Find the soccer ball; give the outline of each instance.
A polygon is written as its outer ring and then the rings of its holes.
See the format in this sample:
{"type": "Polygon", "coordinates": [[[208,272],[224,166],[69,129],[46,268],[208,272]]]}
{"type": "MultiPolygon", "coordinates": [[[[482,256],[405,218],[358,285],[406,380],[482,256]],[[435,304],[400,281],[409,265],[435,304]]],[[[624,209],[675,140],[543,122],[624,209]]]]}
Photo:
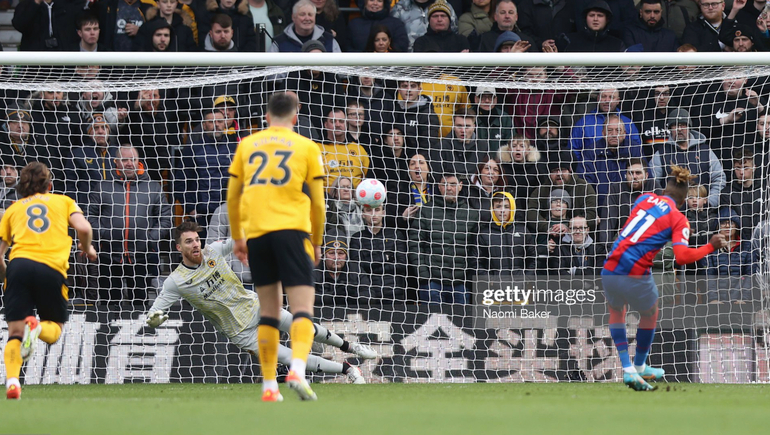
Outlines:
{"type": "Polygon", "coordinates": [[[384,203],[387,194],[385,186],[379,181],[375,179],[365,179],[356,187],[356,200],[361,206],[378,207],[384,203]]]}

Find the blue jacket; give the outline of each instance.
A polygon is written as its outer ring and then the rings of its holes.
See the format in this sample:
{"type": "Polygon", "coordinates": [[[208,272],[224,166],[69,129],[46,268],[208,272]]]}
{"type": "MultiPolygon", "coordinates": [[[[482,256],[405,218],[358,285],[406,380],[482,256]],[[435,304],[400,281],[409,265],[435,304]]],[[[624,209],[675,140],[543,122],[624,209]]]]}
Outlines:
{"type": "MultiPolygon", "coordinates": [[[[587,114],[576,123],[572,129],[570,141],[570,148],[572,149],[578,165],[576,172],[582,172],[580,166],[585,158],[584,153],[592,151],[596,146],[596,142],[603,138],[603,130],[606,119],[606,114],[601,113],[596,109],[587,114]]],[[[626,132],[625,145],[633,149],[638,149],[638,155],[635,150],[631,156],[641,156],[641,139],[638,129],[631,119],[621,114],[618,107],[613,113],[618,115],[624,123],[626,132]]]]}
{"type": "Polygon", "coordinates": [[[612,184],[624,182],[628,159],[632,157],[641,157],[641,145],[632,145],[628,146],[625,142],[620,144],[617,150],[608,149],[605,138],[601,138],[595,144],[594,148],[587,150],[582,153],[583,157],[583,164],[578,169],[583,171],[578,173],[589,183],[593,185],[596,191],[598,205],[604,205],[612,184]]]}

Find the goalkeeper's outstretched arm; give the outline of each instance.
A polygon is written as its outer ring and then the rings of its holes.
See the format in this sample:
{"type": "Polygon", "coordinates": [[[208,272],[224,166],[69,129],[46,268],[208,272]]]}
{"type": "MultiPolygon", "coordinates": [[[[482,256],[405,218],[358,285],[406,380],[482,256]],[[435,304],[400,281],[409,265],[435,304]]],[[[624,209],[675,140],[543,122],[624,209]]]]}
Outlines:
{"type": "Polygon", "coordinates": [[[716,250],[729,245],[723,234],[714,234],[709,243],[703,246],[696,248],[692,248],[682,245],[675,245],[673,246],[675,258],[677,265],[683,265],[695,262],[703,258],[716,250]]]}
{"type": "Polygon", "coordinates": [[[147,312],[145,322],[151,327],[155,328],[159,326],[168,319],[167,310],[182,297],[176,284],[170,276],[164,282],[163,287],[152,306],[147,312]]]}

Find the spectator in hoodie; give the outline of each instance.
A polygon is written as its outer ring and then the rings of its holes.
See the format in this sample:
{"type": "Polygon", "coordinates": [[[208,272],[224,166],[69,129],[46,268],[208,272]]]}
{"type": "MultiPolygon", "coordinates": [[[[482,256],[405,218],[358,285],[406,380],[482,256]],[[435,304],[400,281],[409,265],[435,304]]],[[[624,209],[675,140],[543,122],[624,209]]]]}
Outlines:
{"type": "Polygon", "coordinates": [[[137,38],[134,42],[138,45],[134,47],[139,51],[154,52],[173,52],[177,51],[177,46],[175,36],[173,32],[172,26],[163,20],[156,20],[151,23],[147,23],[142,26],[142,39],[137,38]]]}
{"type": "Polygon", "coordinates": [[[742,241],[740,236],[741,219],[730,207],[722,207],[719,211],[719,233],[725,236],[728,246],[713,252],[706,257],[707,263],[708,288],[707,299],[709,304],[719,304],[727,302],[742,304],[752,301],[752,255],[750,243],[742,241]]]}
{"type": "Polygon", "coordinates": [[[238,52],[239,48],[233,39],[233,22],[231,17],[225,14],[218,13],[212,15],[210,23],[210,28],[202,42],[204,51],[211,52],[238,52]]]}
{"type": "Polygon", "coordinates": [[[361,12],[361,16],[351,20],[348,25],[348,50],[354,52],[370,51],[364,48],[373,27],[378,25],[383,26],[389,31],[391,51],[402,52],[406,52],[409,48],[409,39],[403,22],[395,17],[390,16],[390,3],[383,0],[363,0],[360,6],[361,12]]]}
{"type": "MultiPolygon", "coordinates": [[[[427,12],[428,8],[436,2],[442,0],[401,0],[392,7],[390,14],[403,22],[409,39],[409,51],[413,51],[413,45],[417,38],[426,34],[428,27],[428,16],[427,12]]],[[[457,22],[458,20],[455,11],[455,5],[448,4],[450,20],[450,29],[456,33],[458,27],[457,22]]]]}
{"type": "Polygon", "coordinates": [[[695,176],[693,183],[707,186],[709,191],[708,204],[713,207],[718,207],[721,193],[726,184],[726,177],[722,164],[708,145],[706,137],[701,133],[691,129],[691,122],[689,112],[680,108],[672,110],[669,114],[667,123],[671,133],[670,139],[663,144],[653,157],[652,164],[652,172],[655,178],[657,187],[663,189],[672,165],[676,165],[688,168],[691,174],[695,176]]]}
{"type": "Polygon", "coordinates": [[[315,5],[317,13],[316,12],[315,24],[331,34],[339,44],[342,51],[349,51],[347,44],[348,40],[348,26],[346,16],[341,13],[336,0],[310,0],[315,5]]]}
{"type": "MultiPolygon", "coordinates": [[[[604,0],[603,2],[607,6],[610,13],[613,17],[613,21],[608,24],[609,34],[619,39],[622,38],[625,27],[632,23],[636,18],[636,0],[604,0]]],[[[575,6],[575,22],[579,24],[584,17],[582,11],[591,6],[596,2],[593,0],[577,0],[575,6]]]]}
{"type": "Polygon", "coordinates": [[[476,131],[478,138],[489,142],[490,153],[495,153],[503,145],[508,143],[515,133],[513,126],[513,121],[509,114],[503,111],[502,107],[498,103],[497,91],[491,87],[478,87],[474,93],[474,109],[477,113],[476,122],[476,131]]]}
{"type": "Polygon", "coordinates": [[[485,274],[496,277],[508,277],[528,275],[535,275],[536,245],[534,238],[527,230],[525,224],[514,221],[514,213],[516,209],[514,198],[508,192],[496,192],[491,199],[491,215],[488,225],[481,225],[478,244],[479,254],[479,275],[485,274]]]}
{"type": "MultiPolygon", "coordinates": [[[[111,92],[94,90],[82,92],[76,105],[81,119],[86,121],[98,114],[102,115],[105,121],[109,124],[111,132],[115,134],[123,127],[128,117],[128,109],[125,107],[119,107],[114,96],[111,92]]],[[[94,81],[90,83],[94,87],[101,83],[94,81]]]]}
{"type": "Polygon", "coordinates": [[[65,173],[68,192],[72,192],[76,197],[76,201],[81,204],[88,204],[88,194],[98,181],[111,179],[116,151],[113,145],[114,140],[109,125],[102,114],[96,114],[88,120],[89,124],[86,130],[86,137],[82,146],[73,149],[71,161],[65,161],[65,173]]]}
{"type": "Polygon", "coordinates": [[[198,47],[191,28],[192,23],[192,19],[190,15],[185,13],[179,8],[179,4],[177,0],[159,0],[156,7],[149,8],[147,12],[147,24],[141,28],[137,37],[134,43],[141,43],[139,47],[134,46],[138,50],[151,51],[167,51],[155,48],[155,50],[148,50],[147,43],[148,39],[153,39],[154,33],[167,25],[170,30],[170,41],[165,44],[169,47],[168,51],[183,52],[191,52],[198,51],[198,47]]]}
{"type": "Polygon", "coordinates": [[[223,14],[231,18],[232,40],[238,52],[253,52],[258,51],[257,40],[253,18],[250,11],[248,0],[205,0],[205,11],[202,15],[202,18],[198,21],[200,33],[204,34],[213,29],[214,22],[212,20],[213,15],[223,14]]]}
{"type": "Polygon", "coordinates": [[[482,34],[479,39],[479,44],[476,51],[483,52],[497,52],[499,47],[497,43],[499,38],[503,32],[514,32],[519,39],[529,44],[527,51],[537,52],[539,45],[534,37],[524,32],[517,26],[518,18],[518,9],[513,0],[499,0],[495,7],[494,22],[490,30],[482,34]]]}
{"type": "Polygon", "coordinates": [[[372,156],[372,172],[371,177],[381,181],[386,187],[388,192],[397,192],[401,183],[409,180],[409,160],[411,156],[407,153],[403,131],[403,127],[393,126],[388,129],[382,137],[383,144],[380,148],[379,155],[372,156]]]}
{"type": "Polygon", "coordinates": [[[448,4],[441,0],[437,0],[427,10],[429,25],[426,33],[415,40],[413,48],[413,52],[470,52],[470,45],[466,37],[457,33],[451,29],[450,22],[451,11],[448,4]]]}
{"type": "Polygon", "coordinates": [[[577,32],[559,36],[556,41],[556,47],[559,52],[624,52],[626,47],[622,40],[610,34],[610,28],[613,22],[613,13],[605,1],[599,0],[592,0],[582,11],[580,19],[575,21],[580,23],[577,32]]]}
{"type": "Polygon", "coordinates": [[[269,52],[301,52],[303,44],[311,40],[316,40],[322,43],[326,52],[341,52],[341,48],[337,41],[331,33],[320,26],[316,25],[316,6],[309,0],[300,0],[292,7],[292,23],[285,28],[283,33],[277,36],[274,40],[270,48],[269,52]]]}
{"type": "Polygon", "coordinates": [[[623,40],[626,46],[630,47],[641,43],[644,52],[675,52],[680,45],[674,32],[666,27],[662,16],[664,0],[642,0],[639,4],[639,15],[638,19],[628,23],[623,34],[623,40]]]}

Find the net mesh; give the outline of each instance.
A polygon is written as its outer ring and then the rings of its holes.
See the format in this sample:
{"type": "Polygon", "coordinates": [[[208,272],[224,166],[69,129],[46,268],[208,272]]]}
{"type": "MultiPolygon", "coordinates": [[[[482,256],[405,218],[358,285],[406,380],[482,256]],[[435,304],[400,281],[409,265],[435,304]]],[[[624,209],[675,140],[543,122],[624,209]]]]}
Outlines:
{"type": "MultiPolygon", "coordinates": [[[[649,363],[666,369],[670,381],[721,382],[769,382],[768,362],[770,202],[768,190],[768,66],[574,67],[98,67],[16,66],[0,75],[6,119],[0,137],[3,209],[16,199],[12,186],[21,166],[38,159],[53,168],[54,191],[75,197],[94,226],[99,262],[87,262],[73,253],[68,281],[73,313],[62,340],[37,354],[25,369],[26,383],[159,382],[251,382],[259,379],[256,361],[233,345],[185,301],[173,306],[170,320],[157,330],[144,326],[144,314],[180,258],[171,239],[171,228],[186,219],[202,224],[208,243],[229,237],[225,201],[228,166],[240,139],[265,127],[265,102],[276,91],[294,91],[301,102],[297,131],[321,144],[327,172],[326,255],[317,270],[317,322],[350,341],[371,344],[381,357],[366,362],[328,345],[316,347],[318,356],[359,364],[370,382],[429,382],[616,381],[623,375],[610,335],[604,293],[597,275],[636,198],[643,192],[660,192],[671,163],[685,165],[697,176],[682,209],[691,224],[690,246],[702,246],[719,230],[731,238],[731,245],[694,265],[677,266],[670,245],[653,260],[653,274],[660,296],[660,319],[649,363]],[[388,199],[382,209],[365,209],[354,200],[354,189],[363,178],[377,178],[388,188],[388,199]],[[126,144],[136,148],[140,164],[134,169],[124,154],[126,144]],[[494,293],[509,287],[523,293],[494,293]]],[[[250,271],[233,258],[228,261],[249,289],[250,271]]],[[[639,314],[632,311],[627,316],[632,353],[639,314]]],[[[316,374],[318,381],[340,382],[345,379],[331,374],[316,374]]]]}

